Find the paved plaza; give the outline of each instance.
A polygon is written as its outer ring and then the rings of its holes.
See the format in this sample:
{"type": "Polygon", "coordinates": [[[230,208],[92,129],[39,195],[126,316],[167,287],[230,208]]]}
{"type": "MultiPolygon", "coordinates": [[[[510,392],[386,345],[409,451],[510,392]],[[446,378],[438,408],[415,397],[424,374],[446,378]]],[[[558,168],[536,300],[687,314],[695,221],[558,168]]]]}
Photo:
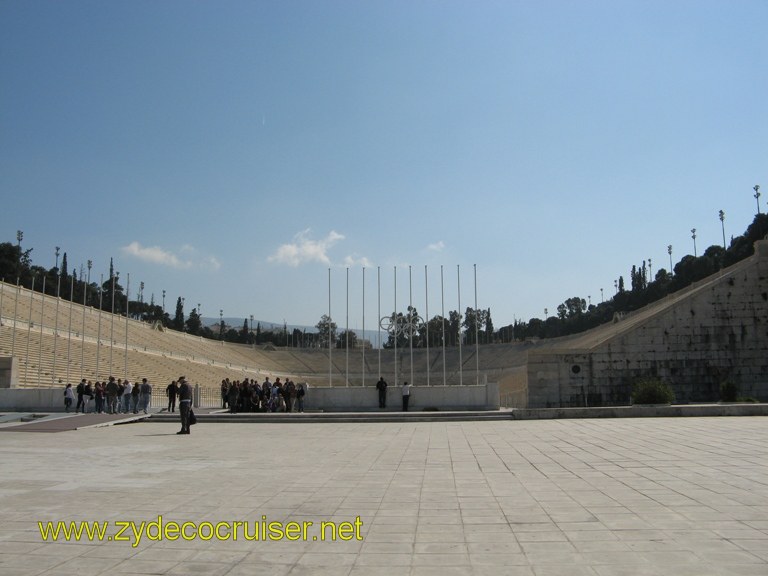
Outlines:
{"type": "Polygon", "coordinates": [[[721,417],[479,422],[243,424],[199,423],[189,436],[177,435],[177,424],[148,422],[56,433],[0,433],[0,572],[3,576],[129,574],[409,576],[496,575],[529,576],[692,575],[768,575],[768,417],[721,417]],[[109,522],[101,541],[82,536],[79,541],[44,541],[37,522],[109,522]],[[266,539],[250,540],[269,522],[266,539]],[[176,530],[186,523],[186,540],[176,530]]]}

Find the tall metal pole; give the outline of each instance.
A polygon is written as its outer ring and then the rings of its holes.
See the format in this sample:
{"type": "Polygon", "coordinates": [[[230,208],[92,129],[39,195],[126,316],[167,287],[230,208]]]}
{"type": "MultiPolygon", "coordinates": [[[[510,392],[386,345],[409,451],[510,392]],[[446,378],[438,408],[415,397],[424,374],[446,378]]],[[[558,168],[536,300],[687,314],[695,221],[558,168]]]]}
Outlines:
{"type": "MultiPolygon", "coordinates": [[[[85,324],[86,302],[86,298],[88,285],[84,283],[83,290],[82,324],[81,331],[81,370],[80,379],[84,378],[84,358],[85,324]]],[[[80,276],[82,282],[83,268],[81,263],[80,272],[81,270],[80,276]]],[[[97,353],[98,355],[99,342],[97,342],[97,353]]],[[[99,378],[98,370],[95,377],[99,378]]]]}
{"type": "Polygon", "coordinates": [[[725,251],[726,247],[726,240],[724,228],[724,224],[725,214],[723,210],[719,210],[719,218],[721,222],[722,229],[723,243],[723,247],[725,251]]]}
{"type": "Polygon", "coordinates": [[[347,266],[346,271],[346,318],[345,341],[346,354],[345,355],[345,369],[346,373],[345,380],[345,386],[349,387],[349,269],[347,266]]]}
{"type": "Polygon", "coordinates": [[[60,250],[60,246],[56,246],[55,248],[57,281],[55,315],[54,338],[53,356],[52,379],[55,383],[56,376],[57,354],[58,328],[58,318],[60,294],[60,271],[58,266],[58,262],[60,250]]]}
{"type": "Polygon", "coordinates": [[[12,333],[12,339],[11,356],[13,357],[15,354],[15,344],[17,323],[18,315],[17,317],[18,309],[18,302],[20,295],[20,277],[17,275],[16,294],[15,292],[14,308],[13,323],[14,329],[12,333]]]}
{"type": "Polygon", "coordinates": [[[331,304],[331,267],[328,270],[328,332],[329,364],[329,379],[328,383],[329,387],[332,387],[332,329],[331,304]]]}
{"type": "Polygon", "coordinates": [[[37,385],[39,386],[41,381],[42,361],[43,333],[44,311],[44,305],[46,285],[46,281],[47,273],[44,273],[43,278],[43,287],[41,303],[40,318],[40,328],[39,349],[38,368],[37,385]]]}
{"type": "Polygon", "coordinates": [[[69,314],[68,327],[67,350],[67,362],[66,379],[66,383],[70,383],[71,350],[72,332],[72,315],[73,309],[74,287],[74,277],[72,275],[70,285],[71,283],[70,297],[69,314]]]}
{"type": "MultiPolygon", "coordinates": [[[[98,324],[97,333],[97,343],[96,366],[96,378],[100,377],[99,376],[100,356],[101,342],[100,335],[101,337],[101,321],[103,302],[103,274],[100,275],[99,294],[98,324]]],[[[113,374],[110,372],[110,377],[113,374]]]]}
{"type": "Polygon", "coordinates": [[[692,228],[691,231],[694,247],[694,257],[697,257],[696,237],[696,228],[692,228]]]}
{"type": "MultiPolygon", "coordinates": [[[[380,266],[377,266],[377,318],[381,321],[381,275],[380,266]]],[[[381,327],[379,326],[377,330],[377,337],[378,359],[378,376],[381,377],[381,352],[382,348],[381,341],[381,327]]]]}
{"type": "Polygon", "coordinates": [[[394,344],[393,350],[394,352],[394,385],[397,386],[398,375],[397,364],[397,335],[398,331],[397,312],[397,266],[394,266],[394,316],[393,314],[394,326],[393,330],[394,344]]]}
{"type": "Polygon", "coordinates": [[[36,274],[33,273],[30,294],[29,312],[28,319],[27,349],[26,352],[25,380],[25,382],[28,386],[29,376],[29,368],[30,346],[31,337],[32,317],[33,300],[34,288],[36,278],[36,274]]]}
{"type": "Polygon", "coordinates": [[[671,244],[667,247],[670,263],[670,275],[672,274],[673,270],[672,256],[673,248],[671,244]]]}
{"type": "Polygon", "coordinates": [[[473,264],[474,276],[474,294],[475,316],[475,331],[476,363],[476,385],[479,385],[479,312],[477,298],[477,275],[476,264],[473,264]]]}
{"type": "Polygon", "coordinates": [[[759,203],[759,199],[761,195],[759,191],[760,187],[759,185],[756,185],[752,188],[755,192],[754,196],[756,200],[757,206],[757,212],[759,216],[761,214],[760,209],[759,203]]]}
{"type": "Polygon", "coordinates": [[[445,315],[444,292],[444,287],[443,264],[440,268],[441,288],[441,304],[442,326],[442,352],[443,374],[443,386],[446,386],[446,337],[445,330],[446,326],[445,315]]]}
{"type": "Polygon", "coordinates": [[[113,273],[111,276],[111,306],[110,329],[110,351],[109,360],[110,374],[114,373],[113,362],[114,336],[114,327],[115,305],[115,276],[113,273]]]}
{"type": "Polygon", "coordinates": [[[127,276],[126,295],[126,307],[125,311],[126,315],[125,334],[125,346],[124,369],[124,378],[127,379],[128,363],[128,339],[129,317],[129,305],[130,283],[130,275],[128,272],[127,276]]]}
{"type": "Polygon", "coordinates": [[[461,326],[461,301],[460,278],[460,265],[457,265],[457,287],[458,309],[458,331],[459,361],[459,385],[463,385],[463,368],[461,326]]]}
{"type": "Polygon", "coordinates": [[[426,367],[427,381],[426,385],[430,387],[430,365],[429,342],[429,320],[428,297],[428,269],[426,264],[424,268],[425,274],[425,311],[426,333],[425,332],[426,340],[426,367]]]}
{"type": "Polygon", "coordinates": [[[412,286],[412,267],[410,264],[408,268],[409,274],[409,316],[408,320],[409,332],[410,365],[410,381],[411,385],[414,385],[414,375],[413,352],[413,324],[414,318],[413,309],[412,286]]]}
{"type": "Polygon", "coordinates": [[[365,324],[365,268],[363,265],[362,270],[362,326],[363,342],[361,347],[362,349],[362,358],[361,362],[362,370],[362,386],[365,387],[365,348],[366,348],[364,340],[366,339],[365,324]]]}

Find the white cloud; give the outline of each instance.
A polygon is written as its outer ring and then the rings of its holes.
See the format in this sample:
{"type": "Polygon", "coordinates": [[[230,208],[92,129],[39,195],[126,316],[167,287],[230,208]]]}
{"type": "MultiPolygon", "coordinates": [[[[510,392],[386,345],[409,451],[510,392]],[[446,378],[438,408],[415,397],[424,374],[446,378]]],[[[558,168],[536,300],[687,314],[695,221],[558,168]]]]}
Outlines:
{"type": "Polygon", "coordinates": [[[314,240],[309,237],[310,229],[307,229],[296,234],[293,239],[293,242],[279,246],[274,254],[268,257],[268,261],[291,266],[296,267],[302,264],[312,262],[319,262],[323,264],[330,265],[330,259],[328,253],[329,249],[340,240],[344,240],[344,236],[332,230],[325,238],[318,240],[314,240]]]}
{"type": "Polygon", "coordinates": [[[180,250],[185,254],[183,259],[171,251],[157,246],[146,247],[141,245],[138,241],[133,241],[128,245],[121,248],[122,252],[127,255],[132,256],[142,261],[177,269],[186,269],[197,268],[217,271],[221,267],[219,262],[214,256],[203,256],[193,247],[185,244],[180,250]]]}
{"type": "Polygon", "coordinates": [[[349,255],[344,258],[344,267],[372,267],[372,263],[370,261],[367,257],[357,257],[354,255],[349,255]]]}
{"type": "Polygon", "coordinates": [[[441,252],[445,248],[445,244],[441,239],[440,241],[428,245],[427,247],[427,251],[434,252],[441,252]]]}

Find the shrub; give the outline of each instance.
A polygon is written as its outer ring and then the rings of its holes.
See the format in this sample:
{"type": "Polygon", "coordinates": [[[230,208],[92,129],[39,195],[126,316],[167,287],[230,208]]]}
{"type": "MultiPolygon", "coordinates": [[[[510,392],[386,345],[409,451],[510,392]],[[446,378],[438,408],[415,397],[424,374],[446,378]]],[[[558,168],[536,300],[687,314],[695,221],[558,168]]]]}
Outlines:
{"type": "Polygon", "coordinates": [[[675,398],[674,393],[668,384],[657,378],[648,377],[639,379],[633,384],[632,395],[632,400],[633,404],[667,404],[673,402],[675,398]]]}
{"type": "Polygon", "coordinates": [[[734,402],[738,401],[739,388],[737,384],[730,380],[727,380],[720,385],[720,398],[722,402],[734,402]]]}

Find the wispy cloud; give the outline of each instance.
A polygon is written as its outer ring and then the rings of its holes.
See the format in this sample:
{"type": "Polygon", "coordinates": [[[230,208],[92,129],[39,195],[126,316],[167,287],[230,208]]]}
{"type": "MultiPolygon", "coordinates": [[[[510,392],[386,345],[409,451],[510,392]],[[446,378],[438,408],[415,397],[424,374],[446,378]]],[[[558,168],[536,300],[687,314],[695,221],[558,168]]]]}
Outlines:
{"type": "Polygon", "coordinates": [[[428,245],[426,249],[430,252],[442,252],[445,247],[445,243],[441,240],[439,241],[428,245]]]}
{"type": "Polygon", "coordinates": [[[331,262],[327,252],[339,241],[346,237],[332,230],[325,238],[315,240],[310,237],[310,228],[296,234],[291,243],[284,244],[278,247],[274,254],[268,257],[267,261],[296,267],[304,263],[317,262],[330,266],[331,262]]]}
{"type": "Polygon", "coordinates": [[[128,245],[121,248],[122,252],[127,255],[142,261],[177,269],[191,269],[196,268],[217,271],[220,267],[220,262],[213,256],[201,255],[198,250],[189,245],[183,245],[180,251],[184,257],[178,255],[171,251],[158,246],[144,247],[137,241],[133,241],[128,245]]]}
{"type": "Polygon", "coordinates": [[[344,267],[372,267],[371,261],[366,257],[359,257],[355,255],[349,255],[344,258],[344,267]]]}

